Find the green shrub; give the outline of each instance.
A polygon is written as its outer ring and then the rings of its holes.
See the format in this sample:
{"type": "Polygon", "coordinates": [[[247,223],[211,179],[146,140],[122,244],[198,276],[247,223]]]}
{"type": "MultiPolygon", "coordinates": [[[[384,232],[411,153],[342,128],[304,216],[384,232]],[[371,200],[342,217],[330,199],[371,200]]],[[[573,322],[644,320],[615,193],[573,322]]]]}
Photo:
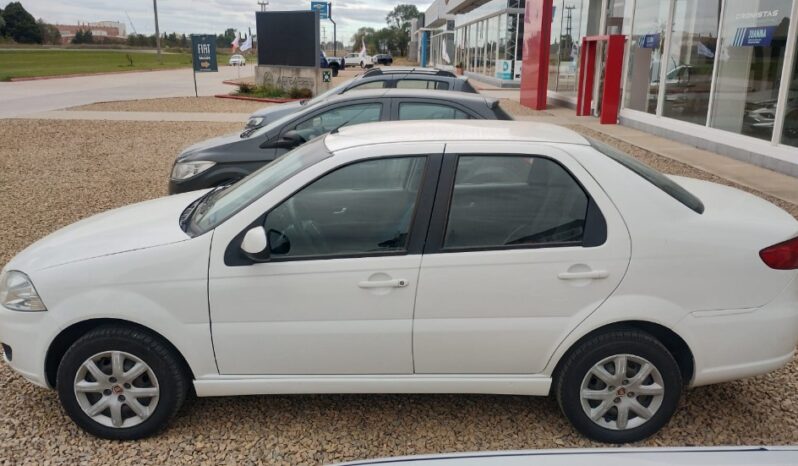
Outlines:
{"type": "Polygon", "coordinates": [[[292,88],[289,92],[289,97],[296,99],[304,99],[313,97],[312,91],[307,88],[292,88]]]}

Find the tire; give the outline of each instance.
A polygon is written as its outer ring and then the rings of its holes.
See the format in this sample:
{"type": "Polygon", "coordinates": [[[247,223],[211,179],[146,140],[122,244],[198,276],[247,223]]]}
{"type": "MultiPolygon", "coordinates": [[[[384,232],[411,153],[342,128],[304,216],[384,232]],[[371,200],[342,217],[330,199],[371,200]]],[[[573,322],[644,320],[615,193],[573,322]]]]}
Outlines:
{"type": "Polygon", "coordinates": [[[170,346],[160,338],[138,328],[115,325],[99,327],[90,331],[79,339],[67,350],[58,367],[56,385],[59,398],[65,411],[77,425],[92,435],[110,440],[132,440],[151,436],[165,427],[175,417],[185,400],[189,389],[189,379],[188,372],[180,358],[170,346]],[[124,373],[131,374],[140,363],[144,363],[144,373],[126,380],[124,373]],[[85,410],[100,407],[104,409],[93,417],[85,410]],[[118,365],[123,370],[114,372],[115,361],[121,361],[118,365]],[[89,369],[89,360],[94,361],[94,366],[89,369]],[[138,411],[131,408],[135,400],[138,411]],[[78,385],[84,387],[80,394],[77,389],[78,385]],[[117,425],[117,419],[123,421],[117,425]],[[157,392],[156,396],[149,395],[157,392]]]}
{"type": "Polygon", "coordinates": [[[615,444],[636,442],[645,439],[658,431],[669,421],[676,409],[681,395],[683,384],[680,368],[673,356],[660,341],[649,334],[638,330],[630,329],[609,332],[592,337],[581,343],[566,356],[556,377],[554,390],[560,408],[575,428],[585,436],[596,441],[615,444]],[[625,376],[616,378],[615,368],[625,361],[627,370],[625,376]],[[639,373],[645,366],[648,362],[653,368],[647,376],[639,373]],[[586,411],[591,410],[598,417],[595,422],[586,411]],[[638,385],[634,377],[639,375],[644,376],[638,385]],[[622,414],[625,410],[628,421],[624,423],[622,414]],[[582,397],[583,388],[588,396],[582,397]],[[609,384],[595,374],[600,374],[609,384]],[[648,417],[639,414],[648,412],[648,417]]]}

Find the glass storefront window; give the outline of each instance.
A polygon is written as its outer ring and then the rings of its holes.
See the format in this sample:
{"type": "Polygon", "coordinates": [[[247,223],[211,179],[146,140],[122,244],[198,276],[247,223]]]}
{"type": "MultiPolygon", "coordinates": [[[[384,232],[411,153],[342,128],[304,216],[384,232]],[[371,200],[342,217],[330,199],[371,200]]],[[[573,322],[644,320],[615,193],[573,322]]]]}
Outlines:
{"type": "Polygon", "coordinates": [[[657,0],[637,0],[635,7],[635,14],[630,41],[627,83],[623,104],[627,108],[652,113],[656,113],[659,88],[659,79],[665,35],[665,30],[670,2],[657,0]]]}
{"type": "Polygon", "coordinates": [[[561,43],[562,41],[562,23],[564,15],[562,5],[562,0],[555,1],[552,10],[552,19],[550,45],[549,58],[549,67],[548,90],[557,91],[557,84],[559,73],[561,43]]]}
{"type": "Polygon", "coordinates": [[[710,126],[767,140],[772,139],[780,78],[784,61],[792,0],[727,0],[725,5],[722,30],[720,40],[718,67],[710,126]]]}
{"type": "Polygon", "coordinates": [[[798,147],[798,60],[795,60],[789,84],[789,88],[785,111],[785,116],[781,141],[782,144],[798,147]]]}
{"type": "Polygon", "coordinates": [[[669,56],[666,62],[665,95],[663,105],[662,115],[667,117],[702,125],[706,123],[714,64],[721,5],[720,0],[675,0],[669,56]]]}

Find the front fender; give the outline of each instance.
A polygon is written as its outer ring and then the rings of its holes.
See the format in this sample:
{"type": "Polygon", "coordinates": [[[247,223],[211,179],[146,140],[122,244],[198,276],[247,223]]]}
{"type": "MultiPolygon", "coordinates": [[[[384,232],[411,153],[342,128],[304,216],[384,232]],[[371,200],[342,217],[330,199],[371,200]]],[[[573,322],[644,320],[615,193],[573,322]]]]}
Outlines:
{"type": "Polygon", "coordinates": [[[183,242],[101,257],[35,272],[31,277],[48,309],[42,316],[39,331],[41,342],[36,345],[40,354],[36,355],[44,368],[47,350],[60,333],[74,324],[95,319],[114,319],[128,321],[148,328],[162,335],[183,355],[196,377],[218,373],[212,348],[207,291],[208,256],[212,234],[206,234],[183,242]]]}

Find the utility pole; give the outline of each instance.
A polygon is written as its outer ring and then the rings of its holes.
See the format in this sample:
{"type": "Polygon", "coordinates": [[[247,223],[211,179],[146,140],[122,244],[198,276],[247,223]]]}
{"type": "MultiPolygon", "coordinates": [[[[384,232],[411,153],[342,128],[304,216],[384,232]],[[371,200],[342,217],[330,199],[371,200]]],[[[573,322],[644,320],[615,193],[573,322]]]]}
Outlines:
{"type": "Polygon", "coordinates": [[[261,10],[259,11],[265,12],[267,7],[269,4],[269,2],[267,1],[261,0],[257,2],[258,4],[259,6],[260,4],[261,10]]]}
{"type": "Polygon", "coordinates": [[[160,37],[159,28],[157,8],[157,0],[153,0],[154,11],[155,25],[156,46],[157,48],[157,59],[160,64],[162,62],[161,53],[160,37]]]}

